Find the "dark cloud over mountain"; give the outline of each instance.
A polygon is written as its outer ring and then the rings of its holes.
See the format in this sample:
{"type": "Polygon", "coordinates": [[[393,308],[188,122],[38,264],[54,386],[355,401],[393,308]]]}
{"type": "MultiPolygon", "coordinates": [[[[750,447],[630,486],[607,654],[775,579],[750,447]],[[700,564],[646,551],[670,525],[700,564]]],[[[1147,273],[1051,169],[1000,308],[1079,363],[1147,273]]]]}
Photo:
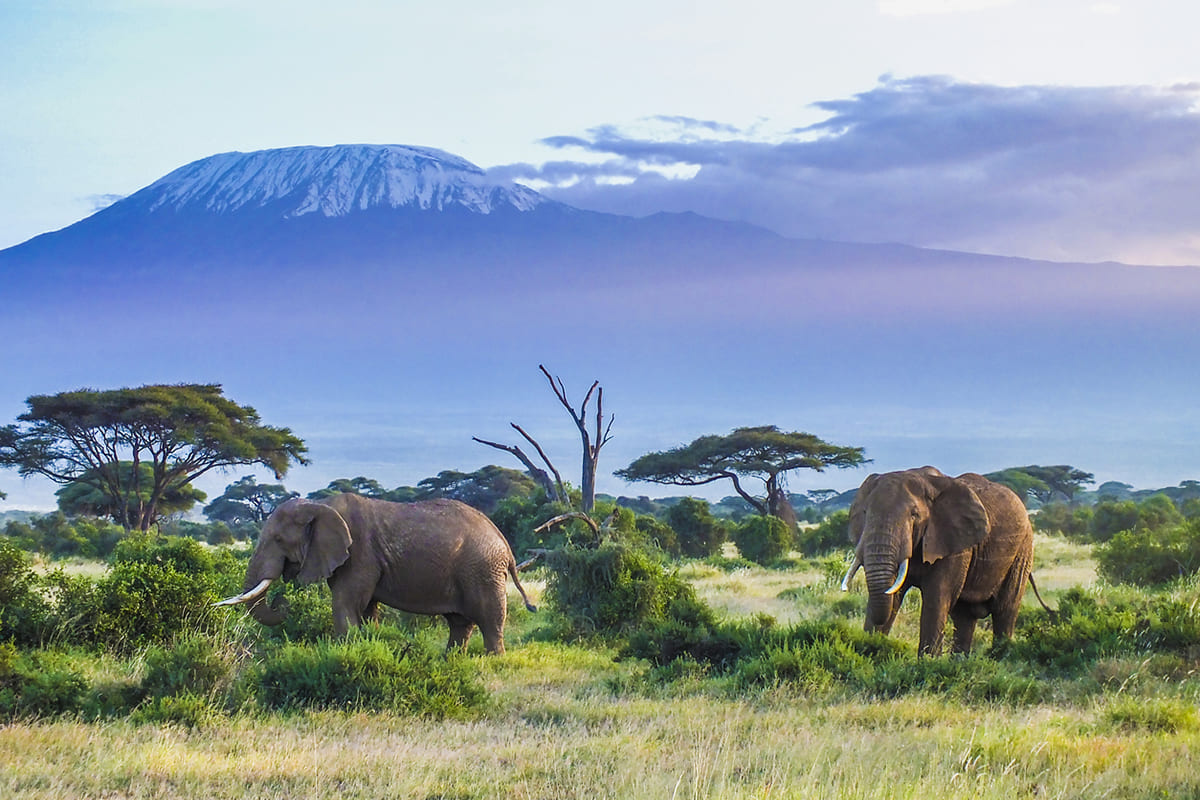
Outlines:
{"type": "Polygon", "coordinates": [[[887,241],[1037,257],[1167,263],[1200,263],[1200,249],[1193,237],[1195,197],[1200,193],[1200,86],[1146,87],[997,86],[965,83],[933,76],[902,79],[885,76],[873,90],[813,105],[829,117],[773,140],[717,122],[662,116],[649,122],[670,129],[667,135],[632,134],[614,126],[595,127],[582,136],[553,136],[544,143],[582,157],[538,166],[518,164],[496,170],[508,178],[551,183],[542,193],[577,206],[629,214],[690,210],[717,217],[755,222],[791,236],[862,241],[887,241]],[[684,178],[663,175],[681,169],[695,174],[684,178]]]}

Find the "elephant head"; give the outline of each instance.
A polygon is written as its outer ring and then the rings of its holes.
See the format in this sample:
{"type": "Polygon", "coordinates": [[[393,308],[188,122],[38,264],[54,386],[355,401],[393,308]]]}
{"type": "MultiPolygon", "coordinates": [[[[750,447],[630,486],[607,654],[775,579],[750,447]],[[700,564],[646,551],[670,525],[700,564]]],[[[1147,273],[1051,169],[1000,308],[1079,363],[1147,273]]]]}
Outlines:
{"type": "Polygon", "coordinates": [[[294,497],[281,504],[266,520],[247,569],[243,593],[219,602],[214,605],[233,605],[249,603],[249,610],[256,620],[267,625],[278,625],[286,618],[287,604],[268,604],[262,601],[270,585],[281,577],[307,584],[326,579],[347,560],[352,541],[348,525],[338,512],[326,505],[294,497]]]}
{"type": "Polygon", "coordinates": [[[945,475],[930,466],[919,469],[868,476],[860,488],[850,509],[849,536],[855,548],[854,560],[841,587],[845,590],[860,566],[864,569],[869,594],[865,630],[889,633],[906,587],[915,583],[910,571],[910,561],[919,570],[943,558],[972,548],[987,538],[989,527],[988,514],[978,495],[965,483],[945,475]]]}

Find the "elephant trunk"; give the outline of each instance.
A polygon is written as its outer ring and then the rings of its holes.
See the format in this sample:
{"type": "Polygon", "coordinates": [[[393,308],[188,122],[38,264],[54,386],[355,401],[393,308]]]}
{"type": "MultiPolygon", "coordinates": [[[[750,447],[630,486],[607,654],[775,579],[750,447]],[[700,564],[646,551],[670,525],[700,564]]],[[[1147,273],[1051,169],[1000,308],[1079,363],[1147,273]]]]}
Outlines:
{"type": "Polygon", "coordinates": [[[267,601],[264,583],[268,584],[279,579],[283,572],[284,562],[282,558],[273,558],[266,556],[260,548],[252,557],[247,569],[243,594],[249,613],[259,623],[270,626],[277,626],[287,618],[288,602],[279,596],[272,602],[267,601]]]}
{"type": "Polygon", "coordinates": [[[867,550],[864,560],[864,568],[868,593],[868,602],[864,629],[868,632],[877,632],[888,633],[894,621],[900,596],[899,591],[906,575],[907,556],[890,547],[876,547],[867,550]]]}

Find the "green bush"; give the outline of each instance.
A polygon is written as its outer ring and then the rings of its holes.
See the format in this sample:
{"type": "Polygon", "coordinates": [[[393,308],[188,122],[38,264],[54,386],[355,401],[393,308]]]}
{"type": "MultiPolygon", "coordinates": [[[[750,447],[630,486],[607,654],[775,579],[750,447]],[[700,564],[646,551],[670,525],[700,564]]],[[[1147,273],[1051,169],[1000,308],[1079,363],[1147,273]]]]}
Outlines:
{"type": "Polygon", "coordinates": [[[1129,729],[1171,734],[1197,729],[1197,711],[1194,703],[1172,698],[1138,698],[1122,695],[1112,701],[1104,712],[1104,718],[1115,727],[1129,729]]]}
{"type": "Polygon", "coordinates": [[[164,723],[174,723],[190,728],[202,727],[218,717],[219,713],[208,697],[188,692],[180,694],[152,698],[132,711],[129,720],[141,724],[160,725],[164,723]]]}
{"type": "Polygon", "coordinates": [[[1111,591],[1102,596],[1075,587],[1062,594],[1053,616],[1040,609],[1020,615],[1016,636],[1009,650],[1013,657],[1062,670],[1082,670],[1101,658],[1125,656],[1144,657],[1157,652],[1186,654],[1200,639],[1200,613],[1191,601],[1138,594],[1123,596],[1111,591]]]}
{"type": "Polygon", "coordinates": [[[1008,662],[980,655],[970,655],[893,661],[879,668],[862,687],[869,695],[883,697],[895,697],[915,693],[931,693],[956,697],[968,702],[1003,702],[1011,704],[1032,704],[1046,699],[1049,690],[1045,681],[1038,677],[1025,674],[1008,662]]]}
{"type": "Polygon", "coordinates": [[[219,650],[216,641],[211,637],[194,633],[179,638],[168,646],[151,646],[145,654],[145,671],[141,684],[146,696],[158,698],[187,694],[210,696],[231,679],[235,666],[230,658],[219,650]]]}
{"type": "Polygon", "coordinates": [[[195,540],[176,536],[162,536],[152,533],[134,533],[124,540],[116,548],[111,559],[114,565],[129,564],[169,565],[181,574],[204,575],[213,573],[215,564],[211,552],[195,540]]]}
{"type": "Polygon", "coordinates": [[[25,554],[10,542],[0,541],[0,640],[14,641],[22,645],[34,645],[40,643],[45,630],[47,613],[46,603],[38,590],[38,578],[25,554]]]}
{"type": "Polygon", "coordinates": [[[683,554],[677,533],[670,525],[649,515],[638,515],[635,521],[636,540],[658,548],[669,555],[677,558],[683,554]]]}
{"type": "Polygon", "coordinates": [[[259,703],[268,709],[289,710],[302,708],[364,710],[388,710],[406,714],[436,718],[459,717],[486,704],[487,694],[469,658],[460,654],[446,654],[428,642],[394,642],[368,633],[341,641],[326,641],[313,645],[286,645],[268,654],[258,671],[255,682],[259,703]]]}
{"type": "Polygon", "coordinates": [[[327,583],[321,582],[307,587],[301,587],[291,583],[286,583],[279,593],[281,602],[287,605],[287,615],[280,625],[272,627],[259,626],[262,634],[267,638],[279,641],[316,643],[333,635],[332,595],[327,583]]]}
{"type": "Polygon", "coordinates": [[[740,554],[747,559],[762,565],[771,565],[784,556],[791,548],[794,542],[793,532],[788,524],[774,516],[754,516],[746,519],[733,528],[733,538],[740,554]]]}
{"type": "Polygon", "coordinates": [[[722,521],[713,516],[707,502],[697,498],[685,497],[667,511],[666,523],[674,530],[678,541],[679,551],[682,555],[693,558],[703,558],[718,554],[727,536],[727,530],[722,521]]]}
{"type": "Polygon", "coordinates": [[[691,587],[675,574],[667,572],[660,557],[647,550],[619,541],[607,541],[596,549],[564,548],[548,553],[547,564],[550,571],[546,594],[549,605],[565,620],[568,636],[595,635],[621,635],[637,629],[651,621],[664,619],[668,608],[677,598],[691,593],[691,587]]]}
{"type": "Polygon", "coordinates": [[[52,513],[33,517],[29,522],[10,521],[5,525],[4,535],[23,550],[39,552],[52,557],[80,556],[87,558],[107,558],[124,535],[124,529],[108,521],[89,517],[69,518],[59,511],[52,513]]]}
{"type": "Polygon", "coordinates": [[[146,645],[168,643],[177,633],[194,625],[203,624],[212,619],[212,610],[209,606],[215,596],[211,574],[196,574],[179,571],[173,562],[155,563],[132,561],[115,564],[96,584],[95,606],[96,614],[90,633],[91,642],[117,652],[128,652],[146,645]]]}
{"type": "Polygon", "coordinates": [[[512,496],[501,500],[489,517],[505,536],[519,561],[529,549],[556,549],[575,539],[592,537],[590,530],[585,530],[584,523],[576,521],[554,526],[550,529],[535,533],[535,529],[547,521],[572,509],[566,504],[549,501],[540,493],[532,497],[512,496]]]}
{"type": "Polygon", "coordinates": [[[10,643],[0,646],[0,718],[49,717],[78,712],[83,706],[88,688],[87,681],[75,663],[67,655],[54,651],[19,651],[10,643]]]}
{"type": "Polygon", "coordinates": [[[1085,540],[1089,538],[1094,511],[1089,507],[1077,507],[1062,503],[1048,503],[1031,516],[1031,521],[1035,530],[1049,534],[1060,534],[1076,540],[1085,540]]]}
{"type": "Polygon", "coordinates": [[[849,510],[840,510],[833,513],[817,525],[800,529],[796,537],[796,545],[801,554],[810,558],[849,548],[848,528],[849,524],[849,510]]]}
{"type": "Polygon", "coordinates": [[[1200,567],[1200,520],[1193,520],[1169,527],[1152,530],[1139,529],[1116,533],[1106,542],[1096,546],[1094,550],[1099,575],[1111,582],[1147,586],[1162,584],[1197,571],[1200,567]]]}

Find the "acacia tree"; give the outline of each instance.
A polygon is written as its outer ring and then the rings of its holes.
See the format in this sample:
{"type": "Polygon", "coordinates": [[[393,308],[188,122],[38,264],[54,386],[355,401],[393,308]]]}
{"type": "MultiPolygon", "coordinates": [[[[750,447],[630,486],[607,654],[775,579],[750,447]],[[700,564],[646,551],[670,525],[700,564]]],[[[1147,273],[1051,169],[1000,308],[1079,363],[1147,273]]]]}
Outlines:
{"type": "MultiPolygon", "coordinates": [[[[560,404],[568,411],[580,434],[582,447],[581,492],[581,511],[586,515],[594,509],[598,463],[601,449],[611,438],[611,430],[614,419],[611,415],[605,426],[603,410],[603,390],[598,380],[593,382],[578,410],[569,402],[562,379],[551,376],[544,366],[539,365],[539,369],[547,379],[560,404]],[[590,420],[588,406],[594,395],[596,400],[594,434],[588,427],[590,420]]],[[[534,448],[554,477],[552,482],[548,473],[542,469],[518,446],[506,445],[473,437],[474,441],[513,454],[524,464],[534,478],[546,491],[548,497],[566,503],[567,493],[560,474],[537,442],[517,424],[510,424],[534,448]]]]}
{"type": "Polygon", "coordinates": [[[1038,465],[1020,466],[985,475],[988,479],[1004,484],[1010,488],[1025,502],[1030,495],[1044,504],[1049,502],[1057,495],[1062,495],[1068,503],[1072,502],[1075,495],[1084,485],[1094,483],[1094,475],[1069,465],[1042,466],[1038,465]]]}
{"type": "Polygon", "coordinates": [[[0,428],[0,466],[16,467],[22,476],[41,475],[62,485],[88,479],[117,501],[118,521],[126,528],[148,529],[159,517],[161,500],[169,489],[182,487],[213,469],[256,464],[271,468],[279,479],[293,461],[305,465],[307,448],[289,429],[264,426],[255,410],[224,398],[220,385],[210,384],[150,385],[102,391],[86,389],[27,398],[28,412],[18,417],[18,423],[0,428]],[[143,463],[150,466],[149,487],[144,486],[143,463]],[[125,462],[131,465],[128,471],[114,466],[125,462]]]}
{"type": "Polygon", "coordinates": [[[739,427],[726,435],[702,436],[690,443],[670,450],[646,454],[614,474],[628,481],[641,481],[684,486],[697,486],[730,479],[736,492],[760,514],[775,516],[788,520],[790,508],[781,482],[786,473],[802,467],[820,472],[831,466],[841,468],[856,467],[866,462],[862,448],[832,445],[809,433],[780,431],[776,426],[739,427]],[[754,496],[742,486],[742,478],[753,477],[764,481],[765,497],[754,496]]]}
{"type": "Polygon", "coordinates": [[[282,484],[258,484],[253,475],[247,475],[232,484],[228,485],[223,493],[203,508],[204,515],[212,522],[223,522],[232,527],[248,524],[261,525],[277,506],[288,499],[299,496],[297,492],[289,492],[282,484]]]}
{"type": "MultiPolygon", "coordinates": [[[[141,474],[137,482],[132,478],[132,462],[122,462],[115,467],[123,471],[124,475],[118,482],[127,486],[140,486],[137,497],[115,497],[108,490],[109,483],[90,471],[76,481],[67,484],[56,492],[59,510],[68,515],[82,515],[108,518],[118,522],[125,516],[135,513],[139,504],[147,503],[153,483],[151,466],[144,462],[139,465],[141,474]],[[122,503],[133,506],[122,511],[122,503]]],[[[158,512],[161,517],[191,509],[198,502],[203,502],[206,498],[205,493],[189,484],[168,486],[159,499],[158,512]]],[[[112,469],[114,465],[106,465],[104,469],[112,469]]]]}

